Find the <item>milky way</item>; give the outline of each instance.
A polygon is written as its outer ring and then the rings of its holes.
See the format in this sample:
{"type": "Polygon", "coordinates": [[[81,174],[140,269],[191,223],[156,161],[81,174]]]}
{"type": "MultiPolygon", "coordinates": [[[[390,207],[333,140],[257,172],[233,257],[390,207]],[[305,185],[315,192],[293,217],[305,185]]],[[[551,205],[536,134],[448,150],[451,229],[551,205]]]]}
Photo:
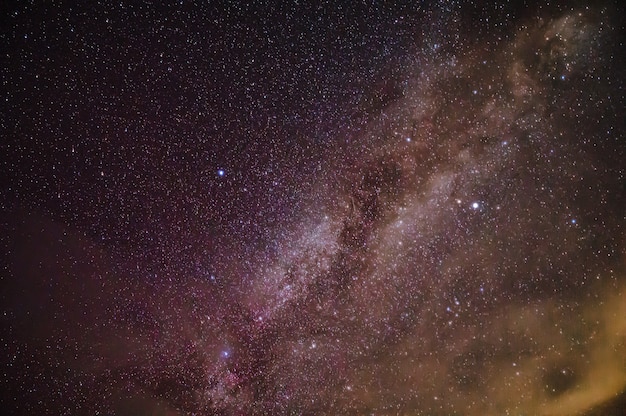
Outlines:
{"type": "Polygon", "coordinates": [[[617,2],[480,6],[444,1],[401,6],[363,4],[353,6],[288,4],[202,6],[184,2],[158,7],[113,3],[94,6],[10,5],[3,10],[2,211],[2,407],[10,414],[280,415],[285,414],[467,415],[621,415],[626,404],[626,152],[623,69],[623,9],[617,2]]]}

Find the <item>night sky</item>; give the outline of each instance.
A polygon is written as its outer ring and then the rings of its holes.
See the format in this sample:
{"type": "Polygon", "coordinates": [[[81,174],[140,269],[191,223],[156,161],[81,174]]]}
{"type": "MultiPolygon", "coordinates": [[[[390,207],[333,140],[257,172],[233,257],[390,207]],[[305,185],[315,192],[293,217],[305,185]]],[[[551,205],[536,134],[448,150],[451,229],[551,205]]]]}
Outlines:
{"type": "Polygon", "coordinates": [[[620,1],[505,2],[417,1],[404,5],[385,2],[190,2],[4,2],[0,8],[1,99],[0,110],[0,409],[7,415],[236,415],[622,416],[626,407],[626,189],[625,8],[620,1]]]}

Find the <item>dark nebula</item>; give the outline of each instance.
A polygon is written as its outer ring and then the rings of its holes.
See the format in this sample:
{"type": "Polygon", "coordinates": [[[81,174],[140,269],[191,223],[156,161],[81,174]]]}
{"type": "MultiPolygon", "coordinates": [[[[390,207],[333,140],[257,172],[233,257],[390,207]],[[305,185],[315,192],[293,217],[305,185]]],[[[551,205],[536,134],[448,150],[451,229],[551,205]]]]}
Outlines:
{"type": "Polygon", "coordinates": [[[224,2],[184,2],[10,2],[1,6],[2,88],[0,171],[1,306],[0,407],[6,415],[546,415],[623,415],[626,398],[626,184],[624,8],[621,2],[415,2],[405,5],[382,2],[224,2]]]}

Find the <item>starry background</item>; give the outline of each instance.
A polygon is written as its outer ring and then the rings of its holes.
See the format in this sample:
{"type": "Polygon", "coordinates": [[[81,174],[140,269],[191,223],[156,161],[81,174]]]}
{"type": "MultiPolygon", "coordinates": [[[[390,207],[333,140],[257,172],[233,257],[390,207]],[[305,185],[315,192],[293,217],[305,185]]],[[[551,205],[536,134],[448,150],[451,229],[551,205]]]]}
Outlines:
{"type": "Polygon", "coordinates": [[[6,414],[197,415],[335,414],[422,415],[622,415],[626,400],[626,143],[624,135],[624,9],[619,2],[358,2],[140,3],[104,2],[4,2],[1,8],[2,93],[0,171],[1,308],[0,405],[6,414]]]}

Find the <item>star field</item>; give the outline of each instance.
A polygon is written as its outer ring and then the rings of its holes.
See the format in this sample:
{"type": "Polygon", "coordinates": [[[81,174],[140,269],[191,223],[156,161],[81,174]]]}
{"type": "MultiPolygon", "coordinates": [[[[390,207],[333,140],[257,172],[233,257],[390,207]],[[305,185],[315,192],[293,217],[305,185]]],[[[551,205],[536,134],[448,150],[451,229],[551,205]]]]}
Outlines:
{"type": "Polygon", "coordinates": [[[7,414],[194,415],[622,415],[626,402],[626,143],[624,135],[624,11],[619,2],[416,2],[412,4],[275,2],[208,4],[183,1],[164,4],[101,2],[91,4],[15,2],[2,7],[2,75],[0,237],[2,244],[0,360],[1,406],[7,414]]]}

